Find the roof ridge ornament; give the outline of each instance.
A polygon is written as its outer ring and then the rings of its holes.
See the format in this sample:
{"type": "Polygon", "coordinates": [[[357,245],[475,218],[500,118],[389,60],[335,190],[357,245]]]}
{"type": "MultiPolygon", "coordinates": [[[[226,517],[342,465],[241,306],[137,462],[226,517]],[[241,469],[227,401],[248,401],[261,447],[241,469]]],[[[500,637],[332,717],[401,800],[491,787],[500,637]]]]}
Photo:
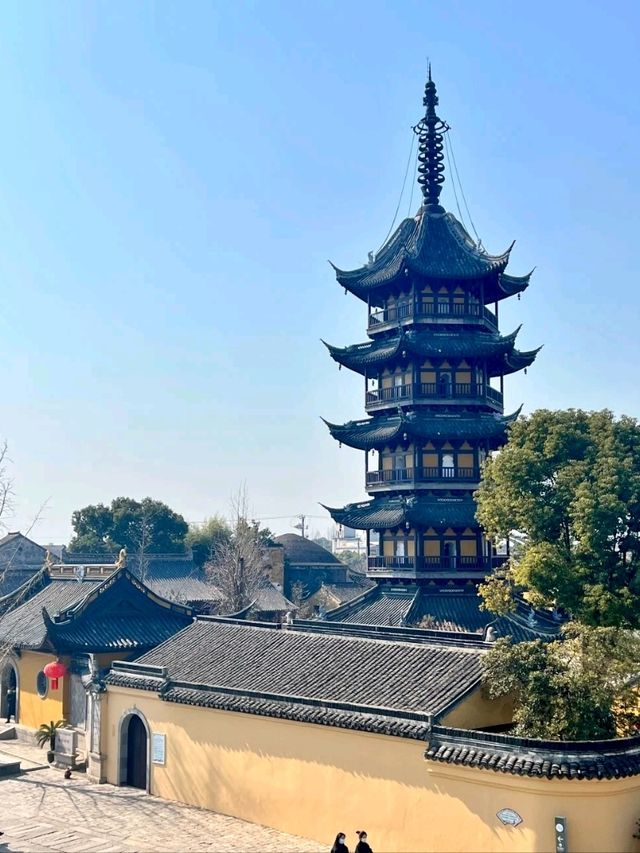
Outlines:
{"type": "Polygon", "coordinates": [[[437,116],[435,109],[439,102],[436,87],[431,76],[431,63],[428,64],[428,78],[425,88],[423,103],[426,108],[425,116],[413,128],[414,133],[419,137],[418,166],[419,177],[418,182],[421,186],[424,199],[423,207],[433,212],[445,212],[438,202],[444,178],[444,167],[443,140],[444,134],[449,130],[449,126],[437,116]]]}

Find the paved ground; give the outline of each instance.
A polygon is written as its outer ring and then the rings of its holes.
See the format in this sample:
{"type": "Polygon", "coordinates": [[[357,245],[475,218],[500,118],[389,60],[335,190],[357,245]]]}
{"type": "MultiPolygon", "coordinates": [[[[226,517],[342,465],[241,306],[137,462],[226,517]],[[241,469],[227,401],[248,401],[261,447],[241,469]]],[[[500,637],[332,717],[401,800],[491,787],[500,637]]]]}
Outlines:
{"type": "Polygon", "coordinates": [[[0,760],[21,757],[24,774],[0,780],[0,828],[5,834],[0,839],[0,853],[47,853],[52,850],[61,853],[136,853],[162,851],[166,853],[197,851],[242,851],[246,853],[268,853],[275,850],[284,853],[318,853],[326,848],[317,843],[233,818],[155,798],[134,789],[90,784],[82,774],[75,774],[71,780],[64,780],[62,771],[40,766],[45,753],[15,741],[0,741],[0,760]]]}

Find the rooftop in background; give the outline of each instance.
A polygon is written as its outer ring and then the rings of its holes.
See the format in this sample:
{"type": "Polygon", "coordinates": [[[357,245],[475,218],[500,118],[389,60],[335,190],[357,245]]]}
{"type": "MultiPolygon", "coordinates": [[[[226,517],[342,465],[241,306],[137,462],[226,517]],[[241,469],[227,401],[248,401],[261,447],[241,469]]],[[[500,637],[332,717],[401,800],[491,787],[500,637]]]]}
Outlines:
{"type": "Polygon", "coordinates": [[[292,565],[341,567],[345,565],[334,556],[331,552],[314,542],[297,534],[287,533],[275,538],[276,543],[283,546],[286,560],[292,565]]]}
{"type": "Polygon", "coordinates": [[[481,638],[485,637],[489,628],[493,628],[496,637],[511,635],[514,641],[519,642],[540,638],[555,638],[559,632],[561,624],[548,613],[535,610],[524,602],[518,602],[517,611],[502,618],[480,609],[481,599],[471,584],[468,589],[440,587],[395,586],[383,584],[371,589],[326,613],[326,621],[371,626],[419,627],[461,636],[481,638]]]}

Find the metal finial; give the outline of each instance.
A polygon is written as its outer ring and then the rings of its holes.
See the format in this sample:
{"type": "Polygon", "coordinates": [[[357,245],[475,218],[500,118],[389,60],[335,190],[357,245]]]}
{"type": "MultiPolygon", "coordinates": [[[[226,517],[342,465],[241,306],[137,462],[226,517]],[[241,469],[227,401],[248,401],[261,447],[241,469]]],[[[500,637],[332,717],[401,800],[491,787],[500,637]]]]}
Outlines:
{"type": "Polygon", "coordinates": [[[450,127],[436,115],[436,107],[439,103],[436,88],[431,75],[431,64],[429,61],[428,70],[428,80],[425,87],[423,102],[426,109],[424,118],[412,129],[419,136],[418,167],[418,182],[421,186],[424,199],[424,206],[433,209],[439,209],[439,198],[444,177],[443,150],[444,146],[443,139],[444,134],[450,127]]]}

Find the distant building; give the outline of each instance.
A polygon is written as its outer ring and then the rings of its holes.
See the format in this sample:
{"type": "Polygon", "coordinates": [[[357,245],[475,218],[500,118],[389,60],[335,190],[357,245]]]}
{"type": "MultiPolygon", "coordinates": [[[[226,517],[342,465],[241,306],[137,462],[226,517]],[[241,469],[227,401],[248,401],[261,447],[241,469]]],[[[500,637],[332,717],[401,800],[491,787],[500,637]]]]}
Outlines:
{"type": "Polygon", "coordinates": [[[46,556],[46,549],[29,538],[18,532],[10,532],[0,540],[0,597],[6,595],[19,587],[40,570],[44,564],[46,556]]]}
{"type": "MultiPolygon", "coordinates": [[[[319,589],[322,583],[349,583],[348,567],[329,551],[312,541],[297,534],[285,534],[275,538],[275,551],[278,555],[278,563],[282,572],[282,589],[288,598],[295,594],[296,589],[301,590],[305,597],[314,593],[319,589]]],[[[272,572],[271,579],[278,583],[278,578],[272,572]]]]}
{"type": "Polygon", "coordinates": [[[366,554],[366,538],[361,532],[349,527],[338,524],[335,529],[335,534],[332,540],[332,553],[338,556],[346,551],[358,554],[366,554]]]}

